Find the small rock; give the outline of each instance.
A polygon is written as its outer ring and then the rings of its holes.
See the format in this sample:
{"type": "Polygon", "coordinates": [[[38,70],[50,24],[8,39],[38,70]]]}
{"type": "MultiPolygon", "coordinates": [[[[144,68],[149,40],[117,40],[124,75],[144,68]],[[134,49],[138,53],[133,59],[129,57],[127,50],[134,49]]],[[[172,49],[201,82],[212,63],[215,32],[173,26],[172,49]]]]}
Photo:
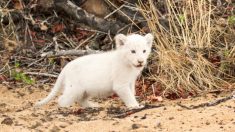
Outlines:
{"type": "Polygon", "coordinates": [[[13,120],[10,118],[8,117],[4,119],[1,123],[1,124],[12,125],[13,124],[13,120]]]}
{"type": "Polygon", "coordinates": [[[31,116],[36,117],[38,117],[40,115],[33,113],[32,112],[31,116]]]}
{"type": "Polygon", "coordinates": [[[47,121],[43,118],[39,119],[43,122],[45,122],[47,121]]]}
{"type": "Polygon", "coordinates": [[[7,106],[6,103],[0,103],[0,107],[2,107],[2,108],[7,106]]]}
{"type": "Polygon", "coordinates": [[[156,123],[156,127],[160,128],[162,126],[160,121],[157,121],[156,123]]]}
{"type": "Polygon", "coordinates": [[[115,122],[111,125],[116,125],[120,123],[117,121],[115,122]]]}
{"type": "Polygon", "coordinates": [[[173,120],[175,118],[173,117],[169,117],[169,120],[173,120]]]}
{"type": "Polygon", "coordinates": [[[69,112],[62,112],[61,114],[65,117],[69,116],[69,112]]]}
{"type": "Polygon", "coordinates": [[[64,128],[68,126],[65,125],[61,125],[58,127],[64,128]]]}
{"type": "Polygon", "coordinates": [[[51,121],[54,119],[48,116],[44,118],[46,119],[45,120],[50,122],[51,121]]]}
{"type": "Polygon", "coordinates": [[[228,108],[232,108],[232,106],[227,106],[228,108]]]}
{"type": "Polygon", "coordinates": [[[184,111],[182,110],[184,109],[181,108],[177,109],[177,111],[184,111]]]}
{"type": "Polygon", "coordinates": [[[221,125],[224,125],[223,121],[222,120],[217,124],[221,125]]]}
{"type": "Polygon", "coordinates": [[[52,132],[56,132],[60,131],[59,127],[55,126],[49,131],[52,132]]]}
{"type": "Polygon", "coordinates": [[[21,108],[19,109],[18,109],[14,112],[20,112],[24,110],[21,108]]]}
{"type": "Polygon", "coordinates": [[[139,124],[132,124],[132,129],[137,129],[141,127],[141,125],[139,124]]]}
{"type": "Polygon", "coordinates": [[[206,125],[210,125],[210,123],[208,122],[206,122],[206,125]]]}
{"type": "Polygon", "coordinates": [[[42,126],[43,125],[39,122],[37,122],[29,128],[34,129],[38,127],[38,126],[42,126]]]}
{"type": "Polygon", "coordinates": [[[146,119],[147,118],[147,114],[144,115],[144,116],[139,119],[146,119]]]}
{"type": "Polygon", "coordinates": [[[134,116],[134,118],[138,118],[138,116],[134,116]]]}

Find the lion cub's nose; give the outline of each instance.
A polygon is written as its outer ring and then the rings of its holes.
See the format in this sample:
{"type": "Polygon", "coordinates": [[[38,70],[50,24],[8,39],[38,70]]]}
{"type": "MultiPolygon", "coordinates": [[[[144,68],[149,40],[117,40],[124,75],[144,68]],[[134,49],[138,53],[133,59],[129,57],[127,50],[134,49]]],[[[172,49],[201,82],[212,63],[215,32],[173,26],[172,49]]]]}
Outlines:
{"type": "Polygon", "coordinates": [[[144,61],[142,60],[138,60],[138,63],[142,64],[144,61]]]}

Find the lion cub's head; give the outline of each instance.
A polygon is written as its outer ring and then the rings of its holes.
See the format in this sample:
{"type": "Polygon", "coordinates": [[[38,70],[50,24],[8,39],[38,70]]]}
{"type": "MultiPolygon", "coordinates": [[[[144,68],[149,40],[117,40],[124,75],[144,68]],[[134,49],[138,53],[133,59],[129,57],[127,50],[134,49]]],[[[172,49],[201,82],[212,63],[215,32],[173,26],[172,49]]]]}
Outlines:
{"type": "Polygon", "coordinates": [[[119,34],[115,36],[116,48],[120,51],[127,62],[128,63],[132,66],[137,68],[141,68],[145,66],[147,61],[147,59],[151,51],[151,49],[153,41],[153,35],[149,33],[148,35],[143,36],[136,34],[134,34],[126,36],[122,34],[119,34]]]}

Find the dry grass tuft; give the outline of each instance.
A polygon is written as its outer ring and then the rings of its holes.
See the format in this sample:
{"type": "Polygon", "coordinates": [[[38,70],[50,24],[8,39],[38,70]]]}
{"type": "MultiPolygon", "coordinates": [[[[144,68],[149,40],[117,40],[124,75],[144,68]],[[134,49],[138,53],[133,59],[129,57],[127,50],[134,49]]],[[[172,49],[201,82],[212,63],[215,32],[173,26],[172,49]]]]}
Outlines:
{"type": "Polygon", "coordinates": [[[12,9],[8,9],[7,6],[10,2],[3,1],[1,2],[0,3],[0,14],[1,18],[0,27],[0,43],[2,43],[2,47],[4,47],[8,51],[12,51],[17,47],[18,47],[20,43],[19,38],[19,36],[17,34],[17,26],[14,24],[11,13],[15,11],[12,9]],[[4,25],[3,22],[5,22],[8,24],[6,24],[4,25]],[[6,20],[6,19],[9,21],[6,22],[6,20]]]}
{"type": "Polygon", "coordinates": [[[153,63],[151,66],[151,79],[154,79],[163,90],[163,95],[166,95],[170,93],[175,93],[179,95],[186,93],[196,94],[201,92],[224,88],[228,88],[232,87],[231,81],[234,83],[234,70],[224,68],[224,65],[228,66],[234,63],[234,44],[222,44],[218,41],[219,39],[218,34],[224,38],[225,32],[224,34],[218,29],[217,18],[213,17],[215,8],[210,1],[198,0],[177,1],[173,0],[166,0],[165,2],[167,13],[163,14],[156,8],[156,5],[153,0],[148,0],[148,4],[144,4],[140,1],[143,14],[148,21],[148,25],[154,34],[156,42],[155,46],[157,50],[157,54],[153,54],[152,59],[153,63]],[[161,19],[169,20],[169,23],[162,24],[161,19]],[[223,55],[226,51],[227,56],[223,55]]]}

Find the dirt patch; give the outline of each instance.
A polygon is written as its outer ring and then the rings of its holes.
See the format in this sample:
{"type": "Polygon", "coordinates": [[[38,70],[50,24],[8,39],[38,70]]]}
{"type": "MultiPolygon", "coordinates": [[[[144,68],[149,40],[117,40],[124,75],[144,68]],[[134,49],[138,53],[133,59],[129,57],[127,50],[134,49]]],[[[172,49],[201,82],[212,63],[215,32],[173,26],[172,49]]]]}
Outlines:
{"type": "MultiPolygon", "coordinates": [[[[0,85],[0,129],[5,132],[12,131],[50,131],[54,132],[63,131],[102,131],[100,132],[109,131],[140,131],[138,132],[147,131],[149,132],[154,131],[173,132],[191,131],[196,132],[200,131],[210,132],[208,131],[219,132],[223,131],[230,132],[235,131],[235,103],[233,99],[212,107],[208,107],[189,110],[183,108],[177,105],[177,101],[185,105],[194,105],[210,101],[227,95],[223,94],[216,96],[212,94],[201,97],[185,99],[183,100],[179,99],[174,101],[170,100],[165,100],[163,103],[165,106],[154,109],[150,109],[139,112],[122,119],[117,118],[113,118],[112,114],[110,114],[110,108],[115,108],[121,111],[125,108],[118,98],[99,101],[102,107],[95,109],[79,109],[79,106],[75,105],[69,108],[59,108],[56,102],[57,99],[38,109],[32,107],[35,102],[43,98],[47,95],[50,87],[45,85],[44,89],[31,87],[15,88],[8,89],[7,87],[0,85]]],[[[158,103],[154,104],[158,106],[158,103]]]]}

